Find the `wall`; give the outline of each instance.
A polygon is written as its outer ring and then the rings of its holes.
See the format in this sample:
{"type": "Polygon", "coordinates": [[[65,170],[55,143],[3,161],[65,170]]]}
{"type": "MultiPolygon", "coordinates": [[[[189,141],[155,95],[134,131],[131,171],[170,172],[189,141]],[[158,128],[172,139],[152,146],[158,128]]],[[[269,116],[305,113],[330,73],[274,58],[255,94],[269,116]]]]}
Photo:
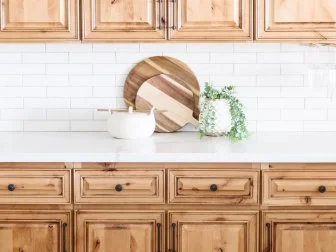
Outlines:
{"type": "Polygon", "coordinates": [[[312,86],[308,73],[312,63],[330,63],[336,50],[328,47],[318,48],[288,44],[241,44],[236,44],[0,44],[0,131],[105,131],[105,113],[96,113],[95,108],[123,107],[123,85],[125,77],[135,63],[147,57],[155,55],[168,55],[178,58],[187,63],[197,75],[201,84],[208,80],[217,86],[232,84],[236,86],[239,96],[245,104],[249,121],[249,128],[253,131],[336,131],[336,101],[331,99],[332,88],[323,80],[312,86]]]}

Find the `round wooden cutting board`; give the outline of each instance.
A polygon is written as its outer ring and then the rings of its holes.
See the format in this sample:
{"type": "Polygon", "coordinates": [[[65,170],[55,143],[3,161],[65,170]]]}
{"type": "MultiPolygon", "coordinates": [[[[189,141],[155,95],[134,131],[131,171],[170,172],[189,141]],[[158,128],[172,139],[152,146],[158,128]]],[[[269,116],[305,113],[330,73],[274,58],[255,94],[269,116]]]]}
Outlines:
{"type": "Polygon", "coordinates": [[[198,121],[193,116],[194,106],[195,108],[194,100],[194,96],[192,91],[187,84],[183,82],[180,78],[171,75],[161,74],[149,79],[142,84],[137,93],[136,100],[136,109],[141,110],[150,110],[153,106],[158,110],[155,111],[156,127],[156,132],[174,132],[184,127],[187,123],[191,123],[197,127],[198,121]]]}
{"type": "Polygon", "coordinates": [[[199,107],[198,109],[200,88],[197,78],[188,66],[182,62],[174,58],[161,56],[156,56],[147,59],[137,64],[130,72],[125,82],[124,89],[124,99],[127,106],[135,106],[135,102],[138,90],[145,81],[153,77],[161,74],[165,74],[177,76],[179,78],[189,87],[193,94],[194,101],[193,116],[198,119],[199,115],[199,107]]]}

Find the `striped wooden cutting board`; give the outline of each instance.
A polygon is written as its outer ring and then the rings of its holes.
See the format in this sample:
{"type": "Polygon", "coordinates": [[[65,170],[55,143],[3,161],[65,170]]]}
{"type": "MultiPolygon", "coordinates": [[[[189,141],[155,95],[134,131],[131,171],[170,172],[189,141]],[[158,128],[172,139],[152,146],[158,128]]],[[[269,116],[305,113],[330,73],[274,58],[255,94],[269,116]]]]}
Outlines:
{"type": "Polygon", "coordinates": [[[136,110],[148,110],[154,106],[157,110],[161,110],[165,112],[155,111],[156,125],[156,132],[174,132],[182,128],[188,123],[198,126],[198,121],[193,117],[193,113],[195,104],[194,95],[188,85],[179,78],[175,76],[163,74],[161,74],[147,80],[143,83],[138,91],[136,98],[136,110]]]}

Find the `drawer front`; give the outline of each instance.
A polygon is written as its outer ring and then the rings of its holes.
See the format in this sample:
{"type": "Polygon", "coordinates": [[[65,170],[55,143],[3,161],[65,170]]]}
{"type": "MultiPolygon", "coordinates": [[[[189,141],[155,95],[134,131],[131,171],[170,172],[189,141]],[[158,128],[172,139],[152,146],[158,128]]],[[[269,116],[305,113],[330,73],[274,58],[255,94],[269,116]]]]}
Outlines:
{"type": "Polygon", "coordinates": [[[60,170],[0,170],[0,203],[5,204],[65,204],[70,203],[70,183],[71,171],[66,169],[60,170]]]}
{"type": "Polygon", "coordinates": [[[336,205],[336,171],[318,170],[310,170],[292,171],[286,170],[288,171],[263,171],[263,202],[265,205],[284,206],[295,206],[336,205]]]}
{"type": "Polygon", "coordinates": [[[119,169],[95,170],[89,170],[75,170],[75,201],[78,203],[97,203],[101,204],[112,203],[136,203],[140,204],[157,203],[164,203],[164,170],[153,170],[119,169]]]}
{"type": "Polygon", "coordinates": [[[255,170],[250,170],[246,171],[240,170],[215,170],[203,169],[205,170],[187,169],[185,170],[178,169],[174,170],[169,170],[169,203],[210,203],[217,204],[240,205],[249,205],[258,203],[258,177],[259,171],[255,170]]]}

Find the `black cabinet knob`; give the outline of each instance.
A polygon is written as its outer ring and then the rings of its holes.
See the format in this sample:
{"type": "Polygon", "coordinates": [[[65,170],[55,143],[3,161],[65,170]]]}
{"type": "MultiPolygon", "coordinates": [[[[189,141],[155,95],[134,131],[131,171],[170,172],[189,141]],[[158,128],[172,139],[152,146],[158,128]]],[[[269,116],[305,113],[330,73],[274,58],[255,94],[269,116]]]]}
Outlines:
{"type": "Polygon", "coordinates": [[[122,185],[118,184],[115,186],[115,190],[118,192],[121,192],[123,189],[122,185]]]}
{"type": "Polygon", "coordinates": [[[13,184],[9,184],[8,187],[9,192],[10,191],[14,191],[16,188],[17,187],[13,184]]]}
{"type": "Polygon", "coordinates": [[[325,193],[327,190],[325,186],[321,185],[320,187],[319,185],[318,191],[321,193],[325,193]]]}
{"type": "Polygon", "coordinates": [[[218,188],[216,184],[212,184],[210,187],[210,190],[214,192],[218,190],[218,188]]]}

